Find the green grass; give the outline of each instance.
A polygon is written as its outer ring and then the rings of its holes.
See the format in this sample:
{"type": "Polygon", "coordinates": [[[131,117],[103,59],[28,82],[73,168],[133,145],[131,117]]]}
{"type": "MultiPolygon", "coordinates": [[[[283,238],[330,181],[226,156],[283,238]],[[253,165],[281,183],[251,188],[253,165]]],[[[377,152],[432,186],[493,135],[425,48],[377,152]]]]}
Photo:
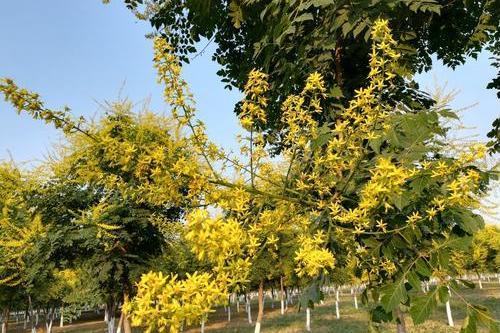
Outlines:
{"type": "MultiPolygon", "coordinates": [[[[334,301],[332,297],[327,297],[324,305],[317,305],[312,312],[311,327],[313,333],[332,333],[336,332],[349,333],[364,333],[368,331],[368,316],[367,309],[362,307],[360,303],[360,309],[355,310],[352,296],[348,293],[340,296],[340,320],[335,319],[335,312],[334,301]]],[[[288,333],[305,332],[305,311],[298,312],[296,307],[289,307],[288,311],[284,316],[280,316],[279,301],[275,301],[275,309],[271,308],[271,300],[267,299],[262,329],[262,333],[288,333]]],[[[459,332],[461,326],[466,315],[465,305],[454,296],[451,301],[452,311],[455,327],[448,327],[444,304],[438,307],[429,321],[417,326],[413,325],[410,318],[406,315],[406,321],[408,332],[421,333],[425,332],[440,333],[446,333],[459,332]]],[[[236,313],[233,305],[231,322],[227,322],[227,315],[222,307],[210,316],[205,331],[215,333],[229,333],[235,332],[248,333],[253,332],[254,327],[247,322],[244,306],[240,307],[240,313],[236,313]]],[[[484,283],[484,289],[464,290],[460,293],[470,302],[483,305],[490,309],[494,318],[500,319],[500,287],[497,282],[493,283],[484,283]]],[[[382,324],[379,332],[395,332],[395,324],[382,324]]],[[[252,303],[252,319],[255,320],[257,312],[257,305],[252,303]]],[[[193,327],[185,332],[190,333],[199,332],[199,327],[193,327]]]]}

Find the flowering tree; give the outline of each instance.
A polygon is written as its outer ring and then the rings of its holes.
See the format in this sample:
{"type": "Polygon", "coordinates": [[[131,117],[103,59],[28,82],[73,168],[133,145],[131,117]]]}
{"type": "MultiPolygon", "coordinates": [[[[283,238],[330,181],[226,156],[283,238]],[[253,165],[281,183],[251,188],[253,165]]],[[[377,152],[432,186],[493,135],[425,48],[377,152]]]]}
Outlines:
{"type": "MultiPolygon", "coordinates": [[[[281,221],[280,216],[299,233],[296,256],[297,273],[302,276],[317,277],[332,269],[339,248],[350,261],[357,261],[359,276],[369,277],[362,301],[372,304],[372,321],[396,320],[400,331],[404,331],[404,312],[407,308],[416,324],[424,322],[436,305],[436,294],[421,296],[409,291],[420,290],[420,284],[433,276],[438,278],[440,290],[449,287],[454,293],[459,286],[442,274],[450,264],[448,259],[453,251],[467,247],[473,234],[483,226],[482,218],[471,211],[478,205],[478,195],[485,190],[488,174],[480,171],[474,163],[485,155],[486,147],[479,145],[472,146],[456,158],[444,155],[441,139],[447,131],[440,125],[440,117],[450,116],[448,111],[430,110],[412,111],[411,106],[403,103],[391,103],[392,80],[404,72],[398,65],[399,56],[386,21],[378,20],[372,31],[372,49],[367,87],[358,90],[348,107],[330,115],[331,121],[323,125],[318,120],[327,101],[322,76],[318,73],[310,74],[300,94],[289,96],[282,104],[282,120],[286,125],[282,135],[285,148],[279,161],[275,162],[268,156],[261,128],[266,123],[267,91],[266,74],[255,70],[250,73],[240,114],[241,125],[250,132],[245,149],[249,163],[243,163],[216,149],[203,135],[203,125],[194,121],[194,112],[186,85],[179,77],[180,68],[168,45],[157,38],[155,59],[161,80],[166,84],[165,95],[181,125],[185,125],[192,130],[194,143],[208,164],[215,158],[231,166],[241,175],[238,182],[229,182],[211,167],[208,181],[220,187],[212,189],[220,196],[212,204],[229,212],[218,224],[202,213],[204,221],[188,216],[188,229],[194,225],[196,234],[211,235],[213,241],[199,243],[193,249],[202,255],[211,250],[210,244],[225,244],[228,248],[214,250],[213,257],[224,267],[231,267],[224,254],[231,254],[232,260],[241,260],[276,242],[277,235],[269,232],[264,243],[255,233],[266,214],[273,214],[273,221],[281,221]],[[225,233],[209,229],[211,224],[222,228],[224,224],[232,225],[224,238],[216,235],[225,233]],[[243,235],[234,243],[222,240],[231,239],[230,234],[243,235]],[[256,222],[248,222],[249,215],[256,222]],[[369,299],[369,290],[374,298],[369,299]]],[[[471,330],[479,319],[494,329],[496,324],[481,309],[468,304],[469,317],[465,329],[471,330]]],[[[238,276],[244,270],[216,268],[214,279],[228,275],[238,276]]]]}
{"type": "MultiPolygon", "coordinates": [[[[455,157],[444,154],[442,139],[447,133],[439,118],[451,116],[449,111],[437,109],[414,110],[411,103],[397,99],[395,80],[404,80],[408,72],[399,65],[400,55],[386,20],[377,20],[371,31],[371,52],[366,86],[357,90],[347,106],[331,106],[323,76],[315,71],[309,75],[300,92],[272,103],[281,103],[282,145],[280,156],[271,156],[268,150],[269,138],[262,132],[268,120],[269,92],[268,75],[258,70],[249,73],[239,117],[241,124],[248,132],[242,147],[244,161],[227,154],[208,140],[202,123],[196,120],[194,105],[186,84],[180,77],[180,65],[166,41],[156,38],[154,59],[160,80],[165,86],[165,101],[171,106],[175,124],[150,114],[140,118],[122,110],[107,117],[100,123],[87,129],[69,117],[65,111],[55,112],[44,108],[37,95],[18,88],[10,79],[0,82],[0,90],[17,109],[52,123],[72,136],[71,147],[60,170],[85,186],[94,186],[100,195],[98,202],[83,212],[80,223],[96,229],[99,241],[91,246],[115,254],[104,258],[109,262],[122,262],[128,254],[145,254],[135,250],[144,239],[133,237],[148,229],[156,237],[158,217],[166,217],[165,208],[179,208],[187,212],[185,238],[198,260],[208,262],[208,267],[183,279],[150,272],[139,281],[137,296],[129,301],[124,294],[125,308],[135,325],[144,326],[150,331],[177,331],[185,324],[202,322],[212,307],[226,299],[231,292],[241,290],[257,281],[259,292],[259,313],[255,330],[259,332],[262,320],[264,282],[274,275],[272,264],[286,263],[278,253],[293,253],[295,272],[313,291],[336,266],[356,263],[355,276],[368,281],[361,300],[370,306],[372,321],[396,321],[399,333],[405,331],[405,312],[409,311],[415,325],[425,321],[439,302],[447,302],[442,290],[457,292],[458,282],[449,279],[450,257],[454,250],[467,248],[473,235],[483,226],[482,218],[473,212],[479,197],[487,188],[489,173],[481,170],[475,162],[486,154],[485,146],[473,145],[455,157]],[[437,290],[422,296],[415,292],[432,276],[439,282],[437,290]]],[[[496,330],[496,324],[482,308],[467,303],[468,315],[464,331],[474,331],[478,321],[496,330]]],[[[317,301],[318,293],[310,292],[306,302],[317,301]]],[[[118,279],[129,283],[128,274],[124,273],[118,279]]],[[[129,272],[128,260],[121,271],[129,272]]]]}

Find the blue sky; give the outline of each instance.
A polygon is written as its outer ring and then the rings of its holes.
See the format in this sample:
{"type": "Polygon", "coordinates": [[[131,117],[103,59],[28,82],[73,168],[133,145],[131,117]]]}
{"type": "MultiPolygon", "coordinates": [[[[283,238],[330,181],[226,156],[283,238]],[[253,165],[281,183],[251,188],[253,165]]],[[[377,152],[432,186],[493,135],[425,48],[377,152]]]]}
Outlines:
{"type": "MultiPolygon", "coordinates": [[[[74,1],[60,0],[43,1],[35,0],[4,1],[0,6],[0,40],[2,44],[0,55],[0,76],[12,77],[20,85],[40,93],[50,108],[58,108],[68,104],[76,115],[94,116],[101,111],[98,102],[116,99],[120,93],[138,104],[151,97],[151,107],[158,112],[164,112],[168,109],[162,104],[161,89],[157,84],[151,62],[152,54],[151,42],[143,36],[151,30],[146,22],[137,21],[119,0],[112,1],[110,5],[103,5],[101,0],[74,1]]],[[[488,56],[483,54],[478,61],[472,61],[455,71],[437,65],[434,71],[417,77],[423,86],[434,87],[434,77],[440,85],[448,80],[448,88],[461,90],[453,105],[459,107],[480,103],[464,116],[465,125],[476,127],[474,131],[481,139],[489,129],[494,118],[500,114],[500,104],[493,91],[486,91],[485,86],[495,73],[488,65],[488,56]]],[[[234,136],[239,130],[232,109],[239,97],[239,93],[226,91],[216,75],[217,65],[210,61],[210,47],[204,55],[197,58],[185,68],[184,76],[190,84],[198,105],[200,118],[206,122],[209,134],[215,141],[226,147],[234,147],[234,136]]],[[[37,161],[46,156],[52,144],[59,140],[58,132],[40,122],[31,120],[26,116],[18,116],[5,102],[0,102],[0,159],[12,157],[17,161],[37,161]]]]}

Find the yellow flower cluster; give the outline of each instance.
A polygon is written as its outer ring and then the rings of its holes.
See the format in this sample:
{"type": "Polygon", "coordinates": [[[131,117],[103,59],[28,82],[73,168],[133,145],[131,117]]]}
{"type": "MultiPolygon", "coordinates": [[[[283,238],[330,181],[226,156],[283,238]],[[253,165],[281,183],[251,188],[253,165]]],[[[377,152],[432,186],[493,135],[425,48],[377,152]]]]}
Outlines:
{"type": "Polygon", "coordinates": [[[460,174],[460,176],[449,183],[447,187],[449,194],[447,198],[447,203],[450,205],[459,205],[464,207],[468,207],[473,206],[477,203],[477,198],[472,197],[472,193],[476,190],[479,183],[480,177],[479,173],[476,170],[470,169],[464,173],[460,174]]]}
{"type": "Polygon", "coordinates": [[[245,129],[250,130],[257,124],[264,124],[267,122],[265,109],[268,104],[267,98],[265,95],[269,89],[269,85],[267,81],[268,75],[256,70],[252,70],[249,74],[248,80],[244,88],[244,93],[246,97],[243,102],[239,116],[240,122],[245,129]]]}
{"type": "Polygon", "coordinates": [[[305,87],[299,95],[289,95],[282,105],[282,122],[286,124],[286,131],[284,141],[286,145],[295,145],[301,149],[305,149],[310,141],[316,138],[318,134],[318,124],[313,115],[322,113],[321,101],[325,98],[325,93],[326,89],[323,77],[319,73],[315,72],[307,78],[305,87]]]}
{"type": "MultiPolygon", "coordinates": [[[[65,164],[68,169],[74,170],[81,181],[85,183],[98,183],[108,190],[120,192],[123,197],[138,202],[154,203],[158,205],[169,204],[178,205],[199,198],[209,186],[204,176],[205,170],[198,158],[189,147],[189,139],[183,136],[178,132],[172,119],[158,116],[150,112],[146,112],[138,115],[131,112],[131,105],[127,103],[114,105],[114,113],[93,126],[96,140],[83,136],[75,136],[71,138],[72,144],[65,154],[65,164]]],[[[57,172],[66,172],[65,169],[57,172]]]]}
{"type": "Polygon", "coordinates": [[[84,131],[79,127],[81,126],[80,121],[74,121],[69,114],[70,109],[66,107],[61,111],[50,110],[44,107],[44,104],[39,95],[23,88],[19,88],[12,79],[5,78],[7,79],[0,79],[0,92],[4,94],[5,100],[11,103],[16,109],[18,113],[26,112],[34,119],[40,119],[52,124],[57,128],[62,129],[65,133],[69,133],[75,130],[84,131]]]}
{"type": "Polygon", "coordinates": [[[299,277],[305,276],[312,277],[316,277],[322,273],[326,274],[329,269],[333,269],[335,263],[335,259],[332,253],[323,247],[326,241],[326,236],[319,230],[313,237],[301,235],[298,240],[299,244],[299,248],[295,255],[295,261],[297,264],[295,271],[299,277]]]}
{"type": "Polygon", "coordinates": [[[175,333],[180,332],[184,324],[189,325],[200,323],[211,312],[211,308],[218,304],[222,304],[227,298],[226,292],[218,287],[211,274],[205,273],[188,275],[185,280],[178,280],[176,276],[165,276],[161,273],[150,272],[142,276],[140,281],[137,285],[137,294],[134,299],[123,304],[123,310],[130,315],[132,325],[146,327],[145,333],[158,332],[168,332],[175,333]]]}
{"type": "Polygon", "coordinates": [[[236,220],[232,219],[214,218],[210,217],[208,211],[201,209],[197,209],[189,214],[186,219],[187,221],[187,231],[185,238],[190,242],[192,251],[196,254],[199,260],[207,260],[212,263],[219,266],[224,265],[225,261],[237,256],[242,256],[247,240],[247,235],[236,220]]]}
{"type": "Polygon", "coordinates": [[[193,98],[188,91],[188,88],[186,82],[180,78],[181,70],[180,62],[174,54],[172,46],[168,44],[164,38],[158,37],[154,39],[154,56],[153,61],[158,74],[158,82],[165,84],[164,97],[166,102],[173,107],[174,116],[177,116],[180,108],[184,109],[188,107],[188,102],[193,98]]]}
{"type": "Polygon", "coordinates": [[[321,156],[315,164],[327,168],[339,176],[346,170],[353,170],[364,155],[366,149],[364,143],[368,139],[376,139],[381,135],[381,131],[387,129],[387,125],[382,123],[389,115],[388,110],[379,99],[379,95],[389,86],[390,80],[396,76],[397,62],[400,56],[394,49],[396,43],[392,36],[386,20],[376,20],[372,32],[372,38],[373,42],[370,63],[369,83],[367,87],[355,91],[355,97],[337,120],[333,129],[334,135],[329,139],[326,157],[321,156]]]}
{"type": "Polygon", "coordinates": [[[370,209],[382,204],[386,204],[389,195],[400,194],[402,193],[402,187],[405,183],[407,179],[413,175],[413,171],[394,164],[390,159],[383,157],[379,158],[375,167],[370,170],[371,178],[370,180],[363,189],[361,195],[361,200],[359,206],[362,209],[370,209]]]}
{"type": "Polygon", "coordinates": [[[5,284],[5,285],[14,286],[23,282],[23,271],[26,267],[25,256],[37,246],[37,241],[41,240],[47,236],[47,231],[39,215],[30,218],[28,214],[23,221],[16,221],[17,218],[12,216],[8,208],[4,206],[0,215],[0,229],[3,231],[0,235],[0,254],[2,263],[0,266],[0,285],[5,284]]]}
{"type": "MultiPolygon", "coordinates": [[[[361,191],[360,199],[358,207],[345,211],[340,211],[339,205],[335,205],[336,209],[331,211],[332,217],[342,223],[354,223],[360,228],[367,228],[370,222],[369,215],[370,211],[382,205],[386,210],[392,208],[389,198],[392,196],[401,194],[403,186],[409,177],[413,176],[413,171],[396,165],[388,158],[380,157],[374,168],[370,170],[371,178],[366,184],[361,191]]],[[[387,226],[383,225],[384,229],[387,226]]]]}

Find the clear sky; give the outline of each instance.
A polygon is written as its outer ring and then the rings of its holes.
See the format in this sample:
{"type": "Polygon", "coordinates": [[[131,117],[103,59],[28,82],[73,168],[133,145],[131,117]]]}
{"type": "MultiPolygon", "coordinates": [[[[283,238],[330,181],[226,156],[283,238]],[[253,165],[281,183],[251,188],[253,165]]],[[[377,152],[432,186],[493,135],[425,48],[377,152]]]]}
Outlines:
{"type": "MultiPolygon", "coordinates": [[[[164,112],[168,109],[162,104],[161,89],[156,83],[152,62],[152,42],[143,36],[151,30],[147,22],[138,21],[124,6],[121,0],[113,0],[110,5],[103,5],[101,0],[71,1],[64,0],[15,0],[0,3],[0,75],[14,78],[19,85],[41,93],[48,107],[57,108],[67,105],[71,107],[76,115],[93,116],[101,112],[98,102],[116,99],[120,93],[138,104],[151,97],[151,107],[158,112],[164,112]]],[[[452,106],[462,107],[478,103],[475,107],[464,115],[464,124],[476,128],[471,131],[483,139],[494,118],[500,116],[500,103],[493,91],[484,89],[495,73],[489,65],[488,55],[482,54],[477,61],[472,60],[455,71],[436,64],[435,70],[417,77],[423,86],[432,89],[435,78],[440,86],[448,81],[448,88],[461,90],[452,106]]],[[[235,147],[234,136],[239,130],[232,109],[239,96],[237,92],[224,90],[216,74],[217,66],[210,58],[212,45],[203,56],[197,57],[190,65],[186,66],[184,76],[190,84],[198,105],[200,117],[206,122],[209,134],[215,141],[226,147],[235,147]]],[[[5,102],[0,102],[0,160],[12,156],[16,161],[39,160],[45,156],[53,143],[58,141],[58,133],[49,126],[25,116],[18,116],[5,102]]]]}
{"type": "MultiPolygon", "coordinates": [[[[161,87],[157,83],[152,64],[152,42],[144,37],[151,29],[147,22],[138,21],[125,7],[122,1],[116,0],[105,6],[100,0],[73,1],[61,0],[42,1],[36,0],[0,1],[0,77],[11,77],[21,86],[40,93],[49,108],[58,108],[68,104],[76,115],[94,116],[103,110],[97,105],[105,100],[113,101],[120,95],[140,104],[151,97],[151,107],[158,112],[164,112],[168,109],[162,103],[161,87]]],[[[200,110],[200,116],[207,124],[210,137],[228,147],[232,147],[233,137],[238,130],[232,108],[239,97],[238,93],[225,90],[216,75],[217,65],[211,61],[209,49],[205,56],[197,57],[190,66],[186,66],[184,76],[190,84],[200,110]]],[[[0,159],[13,158],[17,161],[38,160],[47,155],[52,143],[57,142],[60,134],[40,121],[33,121],[27,116],[18,116],[11,107],[1,100],[0,105],[0,159]]]]}

